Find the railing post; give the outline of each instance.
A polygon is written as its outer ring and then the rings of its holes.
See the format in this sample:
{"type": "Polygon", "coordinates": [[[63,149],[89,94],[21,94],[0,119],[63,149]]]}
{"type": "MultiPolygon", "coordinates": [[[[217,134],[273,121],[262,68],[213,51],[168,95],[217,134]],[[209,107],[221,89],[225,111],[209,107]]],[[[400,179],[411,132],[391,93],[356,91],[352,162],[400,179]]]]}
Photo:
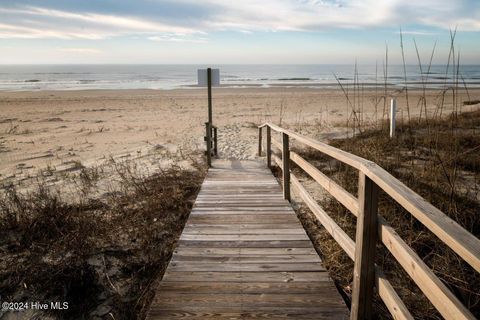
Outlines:
{"type": "Polygon", "coordinates": [[[373,306],[372,307],[373,291],[375,280],[375,252],[377,236],[377,212],[378,196],[379,190],[377,185],[368,177],[362,172],[359,172],[359,183],[358,187],[359,207],[356,227],[355,258],[353,277],[353,288],[351,310],[351,320],[360,320],[371,319],[373,306]]]}
{"type": "Polygon", "coordinates": [[[271,130],[270,126],[267,125],[266,144],[266,150],[267,164],[268,168],[271,168],[271,130]]]}
{"type": "Polygon", "coordinates": [[[393,138],[395,135],[396,117],[396,99],[394,98],[391,99],[390,118],[390,138],[393,138]]]}
{"type": "Polygon", "coordinates": [[[262,127],[259,127],[258,130],[258,138],[259,136],[258,145],[258,156],[261,157],[262,155],[262,127]]]}
{"type": "Polygon", "coordinates": [[[207,163],[208,167],[211,167],[211,125],[208,121],[206,124],[205,122],[206,128],[206,135],[205,139],[206,143],[206,151],[207,163]]]}
{"type": "Polygon", "coordinates": [[[285,133],[282,133],[283,150],[282,152],[283,174],[283,191],[284,199],[290,201],[290,172],[289,168],[290,160],[289,139],[289,136],[285,133]]]}
{"type": "Polygon", "coordinates": [[[213,127],[214,141],[214,155],[217,156],[218,156],[218,138],[217,133],[218,135],[217,127],[213,127]]]}

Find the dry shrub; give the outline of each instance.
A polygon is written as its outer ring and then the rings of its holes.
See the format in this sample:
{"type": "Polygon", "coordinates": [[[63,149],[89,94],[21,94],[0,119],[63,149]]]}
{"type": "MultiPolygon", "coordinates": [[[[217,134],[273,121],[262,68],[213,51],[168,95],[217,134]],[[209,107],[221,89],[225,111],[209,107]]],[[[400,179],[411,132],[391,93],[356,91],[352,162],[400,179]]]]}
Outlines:
{"type": "MultiPolygon", "coordinates": [[[[399,126],[395,139],[389,139],[387,131],[379,129],[371,129],[353,138],[332,141],[331,145],[373,161],[391,173],[478,238],[480,234],[479,198],[480,160],[478,153],[480,146],[480,136],[477,131],[480,126],[480,111],[457,115],[453,114],[443,119],[426,121],[412,120],[408,126],[399,126]]],[[[480,317],[480,275],[409,213],[381,191],[379,202],[379,212],[394,227],[397,232],[474,315],[480,317]]],[[[304,208],[299,211],[299,216],[337,284],[342,290],[348,301],[351,292],[352,272],[353,264],[341,248],[317,221],[308,209],[304,208]]],[[[416,319],[438,319],[442,318],[384,246],[378,244],[376,261],[384,270],[387,276],[416,319]]],[[[352,194],[357,195],[358,173],[353,169],[314,150],[296,150],[306,159],[335,180],[352,194]]],[[[331,196],[319,198],[322,206],[339,225],[351,238],[355,240],[355,220],[352,214],[331,196]]],[[[375,304],[378,318],[391,318],[388,312],[377,296],[375,304]]],[[[298,167],[294,167],[294,172],[306,179],[305,174],[298,167]]]]}
{"type": "MultiPolygon", "coordinates": [[[[118,190],[113,190],[99,199],[89,195],[90,186],[81,189],[83,200],[77,204],[62,198],[62,194],[54,192],[41,183],[36,190],[25,195],[11,187],[0,194],[0,250],[2,257],[0,264],[0,289],[3,301],[69,301],[69,309],[65,311],[53,311],[49,314],[55,318],[90,318],[139,319],[143,318],[151,298],[153,285],[156,279],[163,274],[188,215],[205,173],[201,170],[187,170],[175,165],[149,176],[141,176],[133,163],[113,163],[117,173],[111,177],[119,182],[118,190]]],[[[90,180],[83,174],[77,179],[90,180]]]]}

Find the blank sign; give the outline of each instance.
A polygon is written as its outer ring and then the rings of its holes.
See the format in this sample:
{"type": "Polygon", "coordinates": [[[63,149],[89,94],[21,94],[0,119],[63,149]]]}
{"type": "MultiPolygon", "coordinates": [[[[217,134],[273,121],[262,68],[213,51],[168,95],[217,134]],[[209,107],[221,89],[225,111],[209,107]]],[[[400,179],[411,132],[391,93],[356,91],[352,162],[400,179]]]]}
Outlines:
{"type": "MultiPolygon", "coordinates": [[[[207,69],[198,69],[198,86],[203,87],[209,86],[208,85],[208,80],[207,69]]],[[[214,86],[220,86],[220,74],[219,69],[211,69],[211,85],[214,86]]]]}

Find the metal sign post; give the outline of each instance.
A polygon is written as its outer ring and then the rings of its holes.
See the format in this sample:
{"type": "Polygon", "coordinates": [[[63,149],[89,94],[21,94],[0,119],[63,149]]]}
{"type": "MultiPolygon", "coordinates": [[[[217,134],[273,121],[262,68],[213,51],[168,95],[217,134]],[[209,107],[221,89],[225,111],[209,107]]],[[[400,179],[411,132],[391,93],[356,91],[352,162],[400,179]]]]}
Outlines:
{"type": "MultiPolygon", "coordinates": [[[[209,167],[211,166],[212,146],[212,131],[214,128],[213,123],[212,100],[212,86],[219,86],[220,82],[219,69],[213,69],[210,68],[206,69],[198,69],[198,86],[207,86],[208,94],[208,121],[206,124],[206,134],[205,139],[207,147],[206,155],[207,157],[207,163],[209,167]]],[[[216,127],[215,130],[215,143],[217,139],[216,134],[216,127]]],[[[214,149],[216,154],[217,145],[216,147],[216,143],[214,149]]]]}

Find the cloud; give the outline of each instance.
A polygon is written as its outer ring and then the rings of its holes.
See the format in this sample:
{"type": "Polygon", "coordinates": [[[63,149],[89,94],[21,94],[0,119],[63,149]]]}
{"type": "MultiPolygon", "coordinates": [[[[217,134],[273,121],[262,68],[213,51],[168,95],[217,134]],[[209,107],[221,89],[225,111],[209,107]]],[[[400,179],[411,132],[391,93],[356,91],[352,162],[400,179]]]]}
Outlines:
{"type": "MultiPolygon", "coordinates": [[[[404,35],[409,35],[426,36],[434,36],[440,34],[436,32],[423,31],[421,30],[402,30],[401,33],[404,35]]],[[[400,34],[400,32],[401,31],[397,31],[396,34],[400,34]]]]}
{"type": "Polygon", "coordinates": [[[27,7],[27,10],[20,11],[32,15],[40,15],[55,18],[73,20],[90,23],[95,25],[118,28],[121,30],[145,32],[166,32],[189,33],[196,33],[193,29],[159,23],[143,19],[133,18],[126,16],[119,16],[91,13],[75,13],[57,10],[34,7],[27,7]]]}
{"type": "Polygon", "coordinates": [[[444,18],[434,17],[427,17],[420,19],[421,23],[427,25],[445,29],[456,29],[460,31],[480,31],[480,18],[471,18],[467,17],[460,19],[454,17],[450,17],[446,16],[444,18]]]}
{"type": "Polygon", "coordinates": [[[206,42],[205,34],[217,31],[233,31],[245,33],[279,31],[303,32],[345,29],[388,27],[398,27],[398,25],[413,25],[428,29],[433,28],[448,29],[457,26],[459,30],[480,31],[480,3],[476,0],[424,0],[415,2],[402,0],[248,0],[239,1],[207,0],[200,2],[196,0],[136,0],[135,5],[125,0],[105,0],[101,2],[59,2],[51,0],[19,0],[14,2],[0,3],[0,38],[19,38],[102,39],[121,36],[140,36],[155,41],[184,42],[206,42]]]}
{"type": "Polygon", "coordinates": [[[254,1],[250,0],[226,2],[219,0],[204,0],[211,5],[221,7],[220,14],[211,17],[210,24],[215,29],[225,30],[268,31],[316,31],[325,29],[346,28],[356,28],[380,25],[389,21],[391,14],[393,1],[376,1],[372,0],[340,2],[336,1],[317,1],[307,0],[303,1],[275,0],[254,1]]]}
{"type": "MultiPolygon", "coordinates": [[[[201,2],[220,9],[208,21],[216,29],[228,30],[233,29],[239,29],[251,31],[318,31],[329,29],[361,28],[378,27],[419,24],[428,27],[447,29],[458,26],[459,30],[480,31],[480,3],[476,0],[426,0],[418,1],[392,0],[329,0],[266,0],[260,1],[254,0],[234,1],[212,0],[205,0],[201,2]]],[[[184,2],[192,2],[192,0],[178,0],[184,2]]]]}
{"type": "Polygon", "coordinates": [[[168,35],[169,34],[165,35],[149,36],[148,39],[152,41],[165,42],[179,42],[196,43],[200,44],[209,42],[208,41],[208,39],[204,37],[193,38],[180,34],[172,34],[168,35]]]}
{"type": "Polygon", "coordinates": [[[59,51],[64,52],[70,53],[87,54],[100,54],[104,52],[102,51],[97,49],[91,48],[59,48],[59,51]]]}
{"type": "Polygon", "coordinates": [[[87,39],[102,39],[115,36],[137,34],[173,33],[178,34],[186,34],[203,33],[199,31],[191,28],[166,24],[141,18],[130,17],[127,15],[121,16],[100,14],[88,12],[86,13],[79,13],[38,7],[27,6],[20,8],[4,8],[0,7],[0,16],[5,23],[0,23],[0,38],[23,38],[32,39],[36,38],[87,39]]]}

